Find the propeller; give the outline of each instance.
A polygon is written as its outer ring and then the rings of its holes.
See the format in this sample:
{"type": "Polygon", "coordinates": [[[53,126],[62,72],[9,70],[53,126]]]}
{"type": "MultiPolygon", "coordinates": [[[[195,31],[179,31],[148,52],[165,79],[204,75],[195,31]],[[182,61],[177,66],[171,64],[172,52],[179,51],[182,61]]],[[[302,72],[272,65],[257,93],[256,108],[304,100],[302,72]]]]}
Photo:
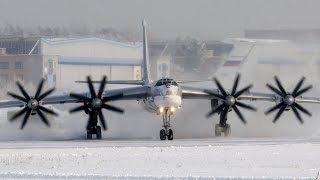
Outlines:
{"type": "Polygon", "coordinates": [[[23,109],[12,116],[9,120],[12,121],[16,120],[16,119],[24,114],[25,114],[23,121],[21,125],[20,129],[23,129],[28,121],[30,115],[34,112],[36,112],[40,117],[43,123],[44,123],[48,126],[50,126],[50,124],[43,112],[53,115],[57,116],[58,114],[51,110],[41,105],[41,100],[43,99],[52,93],[55,89],[55,88],[50,89],[45,92],[45,93],[41,94],[44,82],[44,79],[41,79],[34,97],[28,95],[24,88],[20,83],[18,80],[16,83],[20,91],[23,95],[23,96],[18,95],[14,93],[10,92],[7,93],[8,95],[25,103],[25,105],[23,109]]]}
{"type": "Polygon", "coordinates": [[[74,113],[82,110],[87,111],[89,115],[89,119],[87,127],[87,129],[89,128],[91,124],[93,124],[96,120],[98,116],[99,118],[102,126],[105,131],[107,128],[106,122],[103,114],[102,111],[104,109],[119,113],[124,113],[124,110],[120,108],[107,104],[107,102],[112,101],[119,99],[123,97],[123,94],[121,93],[111,96],[104,97],[102,98],[106,82],[106,77],[105,75],[100,83],[100,87],[98,93],[99,94],[97,94],[92,83],[90,76],[87,76],[87,82],[90,92],[91,97],[90,98],[81,94],[70,93],[70,96],[75,98],[85,103],[83,105],[76,107],[70,110],[70,113],[74,113]]]}
{"type": "Polygon", "coordinates": [[[237,90],[240,78],[240,74],[237,74],[231,93],[227,92],[222,86],[218,80],[219,79],[214,78],[214,81],[218,88],[220,92],[221,93],[216,93],[211,90],[204,90],[204,92],[209,94],[210,95],[223,101],[223,103],[215,109],[209,112],[206,116],[208,118],[216,113],[220,112],[222,111],[221,115],[223,120],[226,118],[227,114],[231,108],[232,108],[243,123],[245,124],[247,123],[245,119],[240,111],[238,107],[241,107],[249,110],[256,111],[256,108],[250,106],[238,101],[237,98],[245,92],[252,88],[253,85],[251,84],[242,89],[238,91],[237,90]]]}
{"type": "Polygon", "coordinates": [[[308,91],[312,88],[312,84],[304,88],[302,88],[302,86],[305,80],[305,77],[302,77],[295,87],[291,94],[287,92],[286,92],[282,84],[276,75],[274,78],[277,85],[278,89],[273,86],[269,84],[266,85],[269,89],[281,97],[281,103],[278,104],[272,107],[264,113],[266,114],[266,115],[278,109],[279,109],[278,113],[276,115],[273,120],[273,123],[276,123],[279,118],[282,114],[286,108],[291,107],[292,110],[295,115],[302,125],[303,121],[299,112],[299,111],[310,116],[312,115],[309,111],[297,103],[295,99],[296,97],[300,96],[308,91]]]}

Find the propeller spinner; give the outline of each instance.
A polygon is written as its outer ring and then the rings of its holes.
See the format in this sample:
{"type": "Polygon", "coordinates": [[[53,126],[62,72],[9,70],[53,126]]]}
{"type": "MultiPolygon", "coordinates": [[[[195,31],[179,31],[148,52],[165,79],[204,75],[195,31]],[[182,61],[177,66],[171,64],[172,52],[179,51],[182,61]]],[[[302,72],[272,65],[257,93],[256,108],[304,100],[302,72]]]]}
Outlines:
{"type": "Polygon", "coordinates": [[[273,86],[269,84],[266,85],[268,88],[281,97],[281,103],[278,104],[272,107],[267,111],[265,113],[266,115],[278,109],[280,109],[274,118],[273,123],[277,123],[276,122],[285,110],[288,107],[292,109],[295,115],[302,125],[303,121],[299,112],[300,111],[310,116],[312,115],[310,112],[296,102],[296,97],[300,96],[308,91],[312,88],[312,84],[304,88],[301,88],[305,80],[305,77],[302,77],[292,92],[293,93],[288,93],[284,88],[277,76],[274,77],[274,78],[279,89],[278,89],[273,86]]]}
{"type": "Polygon", "coordinates": [[[87,83],[90,91],[91,97],[91,98],[88,97],[81,94],[70,93],[70,96],[75,98],[79,100],[80,101],[84,102],[84,105],[82,105],[70,110],[70,113],[72,113],[84,110],[88,112],[89,116],[89,120],[88,122],[87,129],[89,128],[92,123],[93,125],[98,115],[102,126],[105,131],[107,128],[106,122],[104,116],[102,112],[102,109],[104,109],[112,111],[119,113],[124,113],[124,110],[120,108],[107,104],[107,102],[119,99],[123,97],[122,93],[111,96],[103,97],[102,99],[102,94],[103,94],[106,82],[106,76],[104,76],[100,84],[99,90],[97,95],[96,93],[92,83],[90,76],[87,76],[87,83]]]}
{"type": "Polygon", "coordinates": [[[216,93],[211,90],[205,90],[203,91],[214,97],[218,98],[218,99],[223,101],[223,103],[215,109],[209,112],[206,116],[208,118],[218,112],[222,111],[222,119],[226,119],[227,113],[228,113],[230,108],[232,108],[243,123],[246,124],[246,120],[245,119],[240,111],[237,106],[244,108],[249,110],[256,111],[256,108],[250,106],[238,101],[237,98],[245,92],[249,90],[253,85],[251,84],[242,89],[238,91],[237,90],[240,78],[240,74],[239,73],[236,77],[231,93],[227,92],[222,86],[218,80],[219,79],[214,78],[214,82],[215,82],[221,94],[216,93]]]}
{"type": "Polygon", "coordinates": [[[52,93],[55,89],[56,88],[53,88],[49,90],[42,94],[41,93],[43,87],[44,81],[42,78],[38,86],[36,93],[34,97],[28,95],[28,94],[18,80],[16,83],[23,96],[18,95],[14,93],[10,92],[7,93],[8,95],[25,103],[25,107],[20,111],[13,115],[9,120],[12,121],[16,120],[16,119],[24,114],[25,114],[23,121],[20,128],[23,129],[28,121],[29,117],[32,112],[36,112],[40,117],[43,123],[44,123],[48,126],[50,126],[50,124],[48,120],[42,111],[43,111],[49,114],[57,116],[58,114],[51,110],[41,105],[41,100],[43,99],[52,93]]]}

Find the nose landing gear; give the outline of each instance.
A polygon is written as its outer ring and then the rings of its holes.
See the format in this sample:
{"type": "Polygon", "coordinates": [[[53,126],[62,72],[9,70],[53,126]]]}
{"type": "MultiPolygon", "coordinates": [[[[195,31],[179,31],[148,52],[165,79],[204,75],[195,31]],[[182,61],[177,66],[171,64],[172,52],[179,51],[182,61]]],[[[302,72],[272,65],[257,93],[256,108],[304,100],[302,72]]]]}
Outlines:
{"type": "Polygon", "coordinates": [[[161,129],[160,132],[160,140],[166,140],[166,138],[169,140],[173,140],[173,130],[169,128],[172,126],[170,125],[171,115],[168,111],[170,110],[166,109],[165,109],[162,115],[163,121],[163,125],[164,129],[161,129]]]}

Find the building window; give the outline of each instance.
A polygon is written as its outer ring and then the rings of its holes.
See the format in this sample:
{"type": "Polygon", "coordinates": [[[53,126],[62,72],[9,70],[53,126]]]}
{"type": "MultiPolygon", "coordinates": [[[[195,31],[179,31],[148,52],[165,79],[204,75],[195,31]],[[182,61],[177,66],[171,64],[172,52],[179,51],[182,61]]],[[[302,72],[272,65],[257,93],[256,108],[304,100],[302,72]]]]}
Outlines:
{"type": "Polygon", "coordinates": [[[9,69],[9,62],[0,62],[0,69],[9,69]]]}
{"type": "Polygon", "coordinates": [[[21,62],[15,62],[15,69],[23,69],[23,63],[21,62]]]}

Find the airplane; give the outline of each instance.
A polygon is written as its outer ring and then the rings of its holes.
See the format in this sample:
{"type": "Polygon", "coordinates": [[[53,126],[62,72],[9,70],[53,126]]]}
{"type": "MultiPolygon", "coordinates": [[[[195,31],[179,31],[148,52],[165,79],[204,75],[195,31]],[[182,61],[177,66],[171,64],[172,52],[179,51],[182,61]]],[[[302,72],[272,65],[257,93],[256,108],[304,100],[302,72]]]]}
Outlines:
{"type": "Polygon", "coordinates": [[[105,75],[101,81],[92,81],[89,75],[86,81],[79,81],[79,83],[88,83],[89,91],[81,94],[72,92],[66,95],[61,95],[49,96],[56,88],[52,88],[41,94],[44,82],[44,79],[41,80],[34,96],[29,95],[19,81],[15,82],[23,96],[8,91],[8,95],[17,100],[0,101],[0,108],[22,107],[22,109],[9,118],[11,122],[24,115],[20,129],[24,128],[30,116],[38,114],[44,125],[51,126],[45,114],[57,116],[58,114],[49,108],[45,107],[47,105],[71,103],[80,105],[70,110],[70,113],[75,113],[83,110],[89,117],[86,129],[87,131],[87,139],[92,139],[95,134],[97,139],[101,139],[101,126],[105,130],[109,129],[102,111],[107,110],[122,114],[125,113],[123,109],[107,103],[107,102],[126,100],[137,100],[143,107],[147,111],[156,114],[161,115],[163,124],[159,134],[161,140],[173,140],[174,136],[171,124],[171,119],[181,107],[183,99],[205,99],[211,101],[211,111],[205,116],[208,118],[215,114],[220,114],[220,119],[219,123],[215,125],[215,136],[221,136],[222,132],[226,136],[230,135],[231,131],[231,127],[227,122],[228,113],[233,110],[242,122],[246,124],[247,122],[238,107],[256,112],[256,108],[240,101],[245,100],[255,100],[275,102],[277,104],[265,112],[266,115],[278,110],[273,120],[274,124],[280,117],[284,111],[292,110],[301,124],[303,121],[300,112],[311,116],[311,113],[299,103],[320,103],[320,99],[313,97],[302,97],[302,95],[311,89],[311,85],[302,88],[305,78],[301,78],[291,93],[286,91],[277,76],[274,77],[277,87],[267,84],[272,93],[251,92],[252,84],[238,90],[240,78],[240,74],[237,74],[231,90],[226,90],[217,78],[212,78],[218,88],[214,89],[197,88],[181,86],[180,84],[189,81],[176,81],[171,78],[162,78],[156,81],[152,81],[150,77],[148,45],[146,25],[146,21],[143,21],[143,76],[142,80],[126,80],[122,81],[112,80],[109,81],[105,75]],[[138,86],[109,90],[105,90],[105,84],[119,84],[136,85],[138,86]],[[99,83],[100,85],[98,92],[94,89],[93,83],[99,83]],[[97,124],[100,120],[100,126],[97,124]]]}

